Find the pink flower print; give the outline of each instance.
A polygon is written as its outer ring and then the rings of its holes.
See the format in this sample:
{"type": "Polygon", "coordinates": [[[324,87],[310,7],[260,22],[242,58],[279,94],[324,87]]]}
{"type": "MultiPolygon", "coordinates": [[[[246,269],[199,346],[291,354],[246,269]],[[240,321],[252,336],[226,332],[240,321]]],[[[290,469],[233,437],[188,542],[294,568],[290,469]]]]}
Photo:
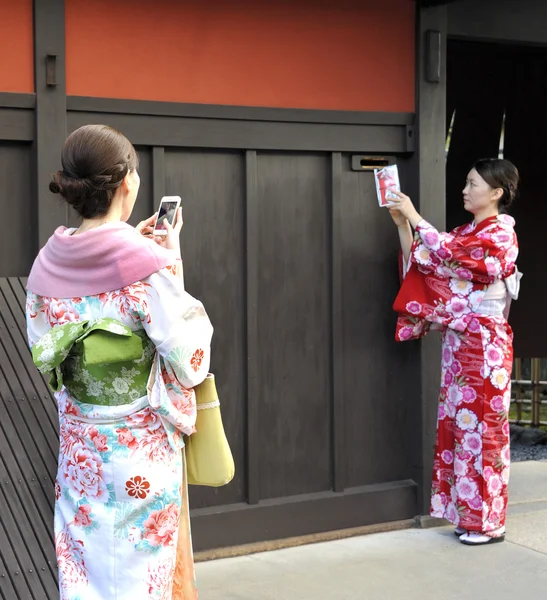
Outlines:
{"type": "Polygon", "coordinates": [[[500,232],[492,235],[493,240],[497,243],[496,244],[503,248],[511,244],[512,242],[512,236],[511,236],[506,232],[502,231],[500,232]]]}
{"type": "Polygon", "coordinates": [[[446,387],[451,386],[454,381],[454,374],[450,371],[446,371],[444,374],[443,382],[446,387]]]}
{"type": "Polygon", "coordinates": [[[441,455],[441,457],[444,463],[448,465],[452,464],[454,460],[453,454],[452,452],[448,450],[444,450],[441,455]]]}
{"type": "Polygon", "coordinates": [[[67,303],[56,299],[49,299],[49,310],[47,311],[49,319],[49,324],[52,326],[65,324],[71,322],[79,322],[79,313],[67,303]]]}
{"type": "Polygon", "coordinates": [[[460,267],[455,270],[456,276],[460,279],[470,281],[473,279],[473,275],[471,271],[462,267],[460,267]]]}
{"type": "Polygon", "coordinates": [[[458,297],[453,297],[446,303],[445,307],[447,312],[452,315],[456,318],[461,318],[465,314],[470,313],[470,308],[466,299],[458,297]]]}
{"type": "Polygon", "coordinates": [[[502,426],[502,431],[505,436],[509,436],[510,434],[510,425],[508,421],[505,421],[502,426]]]}
{"type": "Polygon", "coordinates": [[[466,475],[467,473],[467,465],[466,461],[456,458],[454,461],[454,473],[457,477],[461,477],[466,475]]]}
{"type": "Polygon", "coordinates": [[[450,365],[453,360],[453,352],[451,348],[447,346],[444,346],[442,350],[442,359],[443,363],[445,366],[450,365]]]}
{"type": "Polygon", "coordinates": [[[451,419],[455,417],[456,413],[456,405],[447,397],[444,403],[444,411],[446,415],[447,416],[451,419]]]}
{"type": "Polygon", "coordinates": [[[460,477],[456,482],[456,489],[458,493],[459,498],[463,500],[471,500],[477,496],[478,492],[478,487],[476,483],[471,479],[467,477],[460,477]]]}
{"type": "Polygon", "coordinates": [[[404,341],[408,340],[412,338],[413,332],[412,327],[404,326],[406,327],[401,328],[399,332],[399,339],[403,341],[404,341]]]}
{"type": "Polygon", "coordinates": [[[490,377],[490,381],[494,387],[500,390],[505,390],[505,389],[509,383],[509,375],[506,369],[502,368],[498,368],[493,370],[490,377]]]}
{"type": "Polygon", "coordinates": [[[491,409],[497,412],[503,412],[504,410],[504,406],[503,397],[501,396],[496,396],[491,399],[490,403],[491,409]]]}
{"type": "Polygon", "coordinates": [[[487,272],[491,277],[498,277],[501,272],[501,264],[498,258],[492,257],[487,257],[484,261],[486,266],[487,272]]]}
{"type": "Polygon", "coordinates": [[[471,318],[468,324],[468,330],[473,333],[478,333],[480,330],[480,325],[479,321],[475,318],[471,318]]]}
{"type": "Polygon", "coordinates": [[[501,492],[503,488],[503,484],[502,480],[500,476],[495,474],[489,478],[487,483],[488,489],[490,494],[494,496],[498,496],[501,492]]]}
{"type": "Polygon", "coordinates": [[[413,315],[418,315],[422,312],[422,307],[420,303],[416,301],[412,301],[408,303],[407,302],[406,308],[407,312],[413,315]]]}
{"type": "Polygon", "coordinates": [[[57,560],[60,576],[60,585],[64,590],[68,590],[80,585],[87,584],[87,579],[86,566],[84,561],[83,552],[84,545],[83,541],[74,539],[69,531],[66,527],[55,536],[55,544],[57,560]]]}
{"type": "Polygon", "coordinates": [[[487,531],[490,530],[496,529],[499,527],[499,523],[501,518],[500,514],[492,510],[487,521],[487,524],[485,528],[487,531]]]}
{"type": "Polygon", "coordinates": [[[80,443],[76,443],[71,450],[64,458],[62,464],[62,468],[65,475],[65,479],[69,485],[79,496],[94,499],[100,502],[105,502],[109,499],[109,494],[107,490],[102,468],[103,464],[102,459],[80,443]]]}
{"type": "Polygon", "coordinates": [[[477,511],[482,509],[482,503],[483,505],[482,498],[478,495],[473,498],[467,501],[468,504],[470,508],[477,511]]]}
{"type": "Polygon", "coordinates": [[[515,246],[511,246],[507,251],[505,255],[505,259],[507,264],[511,264],[515,262],[518,256],[518,250],[515,246]]]}
{"type": "Polygon", "coordinates": [[[439,421],[444,419],[446,415],[444,404],[440,403],[439,405],[438,412],[438,419],[439,421]]]}
{"type": "Polygon", "coordinates": [[[431,509],[434,514],[438,515],[443,514],[446,502],[446,497],[444,497],[440,494],[434,494],[431,498],[431,509]]]}
{"type": "Polygon", "coordinates": [[[480,370],[480,374],[483,379],[487,379],[490,377],[491,371],[490,367],[485,363],[483,363],[480,370]]]}
{"type": "Polygon", "coordinates": [[[423,265],[431,265],[431,258],[429,249],[423,244],[419,244],[414,251],[414,257],[417,263],[423,265]]]}
{"type": "Polygon", "coordinates": [[[461,403],[463,396],[462,392],[459,386],[455,385],[451,385],[447,391],[447,397],[450,402],[455,406],[457,406],[461,403]]]}
{"type": "Polygon", "coordinates": [[[167,559],[154,568],[150,564],[148,568],[148,577],[146,581],[148,589],[149,598],[158,598],[158,600],[170,600],[171,596],[171,583],[175,569],[172,557],[167,559]]]}
{"type": "Polygon", "coordinates": [[[106,452],[109,450],[107,444],[107,436],[103,434],[99,434],[97,429],[93,426],[89,431],[91,439],[94,444],[96,449],[100,452],[106,452]]]}
{"type": "Polygon", "coordinates": [[[473,455],[462,447],[461,446],[458,452],[457,451],[457,456],[458,460],[465,462],[467,464],[473,457],[473,455]]]}
{"type": "Polygon", "coordinates": [[[132,433],[126,428],[121,428],[116,430],[116,432],[118,435],[118,443],[121,445],[126,446],[130,449],[135,449],[138,447],[138,443],[136,439],[132,433]]]}
{"type": "Polygon", "coordinates": [[[508,485],[509,481],[510,472],[510,468],[507,466],[502,470],[501,477],[502,481],[504,485],[508,485]]]}
{"type": "Polygon", "coordinates": [[[171,504],[162,510],[152,511],[147,519],[143,523],[144,529],[143,536],[153,547],[162,546],[170,546],[174,544],[176,532],[178,531],[179,521],[179,507],[175,504],[171,504]]]}
{"type": "Polygon", "coordinates": [[[437,251],[437,256],[442,260],[446,260],[450,258],[451,257],[451,253],[445,248],[439,248],[437,251]]]}
{"type": "Polygon", "coordinates": [[[439,249],[440,245],[440,239],[439,235],[436,231],[432,230],[427,230],[422,234],[422,238],[427,246],[434,251],[439,249]]]}
{"type": "Polygon", "coordinates": [[[460,518],[455,505],[453,502],[449,503],[446,510],[445,517],[447,520],[455,525],[459,525],[460,518]]]}
{"type": "Polygon", "coordinates": [[[449,285],[452,293],[461,296],[467,296],[473,291],[473,287],[471,282],[461,279],[451,278],[449,285]]]}
{"type": "Polygon", "coordinates": [[[471,258],[474,260],[479,261],[484,259],[485,253],[483,247],[478,247],[480,248],[476,248],[471,251],[471,258]]]}
{"type": "Polygon", "coordinates": [[[74,523],[79,526],[84,527],[90,527],[93,523],[89,515],[91,512],[91,505],[87,504],[83,504],[79,506],[79,507],[74,519],[74,523]]]}
{"type": "Polygon", "coordinates": [[[510,446],[507,446],[502,449],[501,455],[502,461],[505,467],[508,467],[510,464],[510,446]]]}
{"type": "Polygon", "coordinates": [[[479,455],[482,451],[482,438],[479,433],[465,432],[463,439],[463,448],[467,451],[471,452],[474,455],[479,455]]]}
{"type": "Polygon", "coordinates": [[[457,413],[456,418],[457,425],[460,430],[467,431],[473,431],[477,429],[478,419],[475,413],[467,409],[463,408],[457,413]]]}
{"type": "Polygon", "coordinates": [[[469,386],[466,386],[462,388],[462,398],[464,403],[472,403],[476,400],[477,396],[476,392],[473,388],[469,386]]]}
{"type": "Polygon", "coordinates": [[[462,367],[460,362],[456,360],[450,365],[450,369],[452,373],[456,376],[460,375],[462,371],[462,367]]]}
{"type": "Polygon", "coordinates": [[[482,454],[479,454],[476,458],[474,465],[474,467],[476,471],[478,474],[482,474],[483,465],[482,458],[482,454]]]}
{"type": "Polygon", "coordinates": [[[503,363],[504,357],[503,353],[501,349],[490,344],[486,346],[485,355],[487,363],[491,367],[500,367],[503,363]]]}
{"type": "Polygon", "coordinates": [[[447,330],[445,337],[445,341],[446,345],[453,349],[455,352],[459,349],[461,345],[461,341],[457,333],[451,330],[447,330]]]}

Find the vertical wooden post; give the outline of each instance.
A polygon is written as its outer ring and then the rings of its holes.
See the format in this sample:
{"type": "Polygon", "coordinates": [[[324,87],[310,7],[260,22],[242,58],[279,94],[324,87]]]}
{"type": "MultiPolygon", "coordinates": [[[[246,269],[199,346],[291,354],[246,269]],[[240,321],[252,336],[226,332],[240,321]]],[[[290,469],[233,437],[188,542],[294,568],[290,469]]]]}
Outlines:
{"type": "Polygon", "coordinates": [[[68,216],[67,204],[56,198],[49,191],[48,186],[52,174],[60,168],[60,152],[67,135],[66,112],[65,28],[65,0],[34,0],[33,5],[35,78],[35,90],[36,96],[34,154],[36,169],[36,186],[38,239],[40,247],[45,243],[57,226],[67,224],[68,216]]]}
{"type": "Polygon", "coordinates": [[[246,289],[247,311],[247,499],[249,504],[257,504],[260,498],[259,479],[260,458],[259,420],[258,369],[257,355],[258,349],[258,240],[258,188],[257,155],[256,151],[246,151],[246,289]]]}
{"type": "MultiPolygon", "coordinates": [[[[442,229],[446,227],[445,188],[445,159],[444,154],[446,119],[446,68],[447,6],[417,7],[416,42],[416,108],[417,124],[416,131],[417,151],[411,161],[411,170],[413,174],[411,189],[413,196],[418,201],[420,213],[437,227],[442,229]],[[440,35],[440,81],[430,82],[426,81],[427,49],[427,30],[435,30],[440,35]]],[[[419,504],[423,514],[428,514],[431,483],[432,462],[436,431],[437,407],[440,382],[440,342],[438,336],[427,336],[421,343],[421,450],[415,453],[413,470],[414,478],[419,484],[419,504]]]]}
{"type": "Polygon", "coordinates": [[[331,159],[331,218],[332,222],[331,237],[331,302],[332,326],[331,330],[332,368],[332,411],[331,415],[332,425],[332,484],[334,492],[343,492],[345,485],[345,474],[346,464],[345,460],[344,413],[344,372],[342,298],[342,245],[341,241],[342,231],[342,155],[338,152],[334,152],[331,159]]]}

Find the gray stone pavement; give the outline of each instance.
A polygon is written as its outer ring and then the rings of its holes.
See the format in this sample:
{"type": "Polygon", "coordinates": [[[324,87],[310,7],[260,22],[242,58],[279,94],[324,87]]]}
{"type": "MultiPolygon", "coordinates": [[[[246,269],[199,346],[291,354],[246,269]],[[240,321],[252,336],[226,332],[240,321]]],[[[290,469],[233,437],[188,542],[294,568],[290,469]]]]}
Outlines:
{"type": "Polygon", "coordinates": [[[510,487],[510,503],[506,542],[485,547],[468,547],[461,545],[448,526],[429,529],[408,529],[349,538],[245,556],[198,563],[196,567],[201,600],[419,600],[516,600],[520,597],[547,599],[547,461],[513,463],[510,487]]]}

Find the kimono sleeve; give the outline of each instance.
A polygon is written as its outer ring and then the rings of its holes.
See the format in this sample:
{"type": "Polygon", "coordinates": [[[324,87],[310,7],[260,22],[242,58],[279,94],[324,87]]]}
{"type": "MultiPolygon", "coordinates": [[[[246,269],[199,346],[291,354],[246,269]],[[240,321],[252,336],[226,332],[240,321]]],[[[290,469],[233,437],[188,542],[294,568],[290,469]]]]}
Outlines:
{"type": "Polygon", "coordinates": [[[459,235],[461,227],[450,233],[440,232],[423,219],[416,228],[416,238],[411,253],[411,260],[416,263],[422,272],[435,273],[442,278],[455,278],[481,284],[492,284],[495,280],[508,278],[514,271],[518,248],[514,229],[497,224],[491,226],[473,235],[459,235]]]}
{"type": "Polygon", "coordinates": [[[211,343],[213,328],[202,303],[186,292],[181,278],[175,274],[173,270],[167,267],[145,279],[147,295],[146,301],[148,318],[143,320],[143,326],[148,336],[152,340],[161,359],[163,369],[170,382],[186,389],[192,388],[203,381],[208,374],[210,363],[211,343]]]}
{"type": "Polygon", "coordinates": [[[51,328],[46,318],[43,300],[41,297],[27,290],[26,305],[26,320],[28,344],[31,349],[51,328]]]}

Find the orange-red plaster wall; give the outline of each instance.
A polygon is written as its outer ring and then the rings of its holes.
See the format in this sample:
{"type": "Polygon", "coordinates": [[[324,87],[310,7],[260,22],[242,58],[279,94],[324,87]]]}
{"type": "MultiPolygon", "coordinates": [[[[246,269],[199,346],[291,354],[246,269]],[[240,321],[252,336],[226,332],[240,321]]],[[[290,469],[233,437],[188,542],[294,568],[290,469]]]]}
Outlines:
{"type": "Polygon", "coordinates": [[[67,94],[71,95],[213,104],[375,111],[414,111],[414,2],[405,0],[240,0],[67,0],[66,7],[67,94]]]}
{"type": "Polygon", "coordinates": [[[0,0],[0,92],[34,93],[33,27],[32,8],[32,0],[0,0]]]}

